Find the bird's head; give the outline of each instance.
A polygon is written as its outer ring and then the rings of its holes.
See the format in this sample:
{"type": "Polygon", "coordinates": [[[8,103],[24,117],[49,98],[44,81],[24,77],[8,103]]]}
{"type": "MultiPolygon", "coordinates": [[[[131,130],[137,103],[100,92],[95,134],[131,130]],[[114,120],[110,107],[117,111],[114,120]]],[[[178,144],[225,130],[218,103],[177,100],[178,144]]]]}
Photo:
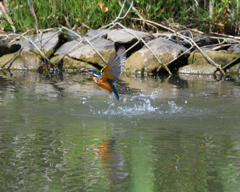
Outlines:
{"type": "Polygon", "coordinates": [[[95,69],[82,69],[77,72],[86,73],[87,73],[93,76],[97,76],[101,74],[95,69]]]}

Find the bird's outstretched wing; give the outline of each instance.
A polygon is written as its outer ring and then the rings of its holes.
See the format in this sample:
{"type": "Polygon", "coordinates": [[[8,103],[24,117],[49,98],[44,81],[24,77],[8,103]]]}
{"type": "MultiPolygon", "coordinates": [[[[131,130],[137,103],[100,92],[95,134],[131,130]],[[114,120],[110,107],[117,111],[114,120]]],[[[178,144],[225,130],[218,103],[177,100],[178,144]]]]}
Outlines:
{"type": "Polygon", "coordinates": [[[99,78],[103,81],[109,80],[113,82],[118,81],[120,77],[123,70],[124,65],[126,61],[126,56],[125,51],[126,49],[122,46],[120,47],[119,47],[118,51],[109,58],[108,64],[103,73],[101,77],[99,78]]]}

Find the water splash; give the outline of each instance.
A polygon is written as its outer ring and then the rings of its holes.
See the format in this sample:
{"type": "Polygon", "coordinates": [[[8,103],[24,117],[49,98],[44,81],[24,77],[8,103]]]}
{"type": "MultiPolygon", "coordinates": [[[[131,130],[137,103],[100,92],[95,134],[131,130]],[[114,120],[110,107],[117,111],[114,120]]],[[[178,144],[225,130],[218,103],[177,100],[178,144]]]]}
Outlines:
{"type": "MultiPolygon", "coordinates": [[[[140,94],[141,95],[136,95],[129,97],[124,97],[118,101],[113,97],[109,97],[109,99],[104,101],[100,99],[95,99],[92,97],[83,97],[79,98],[77,102],[81,101],[81,107],[73,107],[69,109],[66,113],[71,115],[84,117],[97,116],[120,116],[130,118],[144,119],[159,118],[166,118],[170,115],[178,113],[182,113],[182,107],[177,106],[177,104],[173,101],[169,101],[157,99],[152,94],[148,95],[140,94]]],[[[183,111],[187,112],[186,110],[183,111]]]]}
{"type": "Polygon", "coordinates": [[[181,112],[182,108],[183,107],[178,107],[174,101],[168,101],[168,105],[170,106],[170,112],[173,113],[181,112]]]}
{"type": "Polygon", "coordinates": [[[152,99],[151,96],[141,95],[138,96],[134,96],[129,99],[126,97],[123,98],[122,102],[112,100],[108,101],[107,100],[108,108],[106,109],[104,109],[100,111],[98,111],[98,114],[107,115],[112,115],[129,116],[129,117],[133,116],[150,115],[154,113],[156,113],[160,114],[164,112],[160,110],[160,107],[156,107],[156,104],[153,97],[152,99]]]}

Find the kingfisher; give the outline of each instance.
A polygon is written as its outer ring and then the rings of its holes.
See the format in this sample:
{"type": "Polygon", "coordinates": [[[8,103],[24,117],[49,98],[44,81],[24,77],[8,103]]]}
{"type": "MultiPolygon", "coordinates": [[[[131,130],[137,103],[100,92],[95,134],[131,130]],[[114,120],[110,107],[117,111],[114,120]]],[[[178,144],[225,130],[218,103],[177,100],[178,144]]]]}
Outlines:
{"type": "Polygon", "coordinates": [[[88,74],[92,76],[96,84],[104,89],[108,90],[111,95],[113,92],[117,100],[118,98],[119,100],[119,96],[116,88],[114,84],[113,83],[119,80],[123,70],[124,65],[126,61],[126,52],[125,54],[126,49],[122,46],[120,46],[117,51],[117,52],[110,56],[106,68],[105,68],[103,73],[101,74],[95,69],[81,69],[80,72],[83,72],[88,74]]]}

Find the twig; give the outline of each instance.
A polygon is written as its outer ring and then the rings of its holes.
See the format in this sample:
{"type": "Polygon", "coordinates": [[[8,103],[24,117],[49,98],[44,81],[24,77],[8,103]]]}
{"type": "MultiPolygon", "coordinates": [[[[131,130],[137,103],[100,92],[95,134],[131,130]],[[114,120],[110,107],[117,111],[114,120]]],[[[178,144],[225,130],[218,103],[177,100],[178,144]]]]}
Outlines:
{"type": "Polygon", "coordinates": [[[14,25],[12,20],[9,15],[8,15],[6,10],[1,1],[0,3],[0,10],[2,10],[2,11],[10,24],[12,29],[15,34],[16,30],[16,29],[14,25]]]}
{"type": "MultiPolygon", "coordinates": [[[[38,22],[37,17],[35,13],[33,4],[32,0],[28,0],[28,4],[30,8],[32,14],[35,20],[35,24],[36,32],[39,40],[40,46],[40,48],[43,54],[45,55],[44,52],[42,45],[42,41],[41,40],[43,34],[40,30],[39,32],[38,26],[38,22]],[[40,31],[41,37],[40,39],[39,33],[40,31]]],[[[48,69],[47,64],[45,58],[46,57],[43,57],[45,65],[46,65],[46,70],[48,69]]]]}
{"type": "Polygon", "coordinates": [[[238,36],[234,36],[223,34],[222,34],[215,32],[213,32],[209,33],[217,36],[230,38],[240,40],[240,37],[238,36]]]}
{"type": "Polygon", "coordinates": [[[28,0],[28,4],[30,8],[31,12],[34,17],[35,21],[35,26],[37,34],[38,34],[38,24],[37,17],[35,13],[33,5],[32,0],[28,0]]]}
{"type": "Polygon", "coordinates": [[[215,51],[216,50],[220,49],[224,47],[228,47],[232,45],[233,44],[224,44],[217,46],[211,49],[215,51]]]}
{"type": "Polygon", "coordinates": [[[81,25],[87,28],[88,29],[90,29],[90,27],[85,24],[81,22],[81,25]]]}
{"type": "Polygon", "coordinates": [[[9,42],[12,43],[16,41],[16,40],[22,36],[26,35],[28,33],[34,29],[30,29],[32,30],[27,30],[27,31],[21,34],[11,41],[9,42]]]}
{"type": "Polygon", "coordinates": [[[205,33],[201,31],[200,31],[197,29],[189,29],[190,31],[201,34],[202,35],[205,33]]]}

